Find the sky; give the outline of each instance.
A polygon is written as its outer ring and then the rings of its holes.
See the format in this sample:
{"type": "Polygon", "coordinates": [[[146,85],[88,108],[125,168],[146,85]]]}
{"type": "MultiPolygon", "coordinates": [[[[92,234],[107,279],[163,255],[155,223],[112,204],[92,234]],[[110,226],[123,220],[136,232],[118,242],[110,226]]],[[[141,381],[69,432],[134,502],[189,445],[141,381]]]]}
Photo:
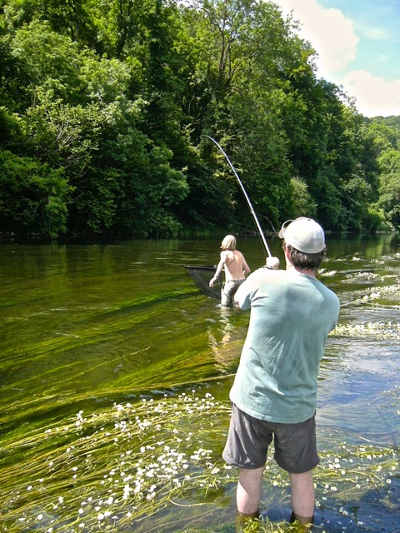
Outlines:
{"type": "Polygon", "coordinates": [[[354,98],[356,107],[360,113],[367,117],[380,116],[400,115],[400,0],[273,0],[281,9],[284,15],[291,13],[301,25],[300,36],[309,41],[318,54],[317,62],[318,75],[342,87],[346,94],[354,98]]]}

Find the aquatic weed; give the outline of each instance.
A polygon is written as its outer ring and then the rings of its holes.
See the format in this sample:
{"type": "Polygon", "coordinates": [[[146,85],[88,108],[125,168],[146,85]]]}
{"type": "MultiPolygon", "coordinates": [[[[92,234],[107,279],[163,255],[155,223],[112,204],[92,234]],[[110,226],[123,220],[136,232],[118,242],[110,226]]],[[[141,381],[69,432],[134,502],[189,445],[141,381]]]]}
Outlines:
{"type": "MultiPolygon", "coordinates": [[[[4,530],[13,532],[36,529],[43,531],[98,531],[134,529],[144,520],[150,517],[156,525],[160,511],[181,507],[210,506],[220,492],[236,484],[237,471],[224,464],[220,455],[225,438],[230,409],[229,402],[218,402],[209,392],[201,397],[194,391],[177,395],[167,394],[160,399],[144,398],[135,403],[116,403],[110,408],[88,414],[81,410],[63,426],[50,425],[8,446],[8,453],[20,454],[21,450],[33,448],[39,450],[34,456],[4,467],[0,472],[0,499],[4,502],[2,519],[4,530]]],[[[390,486],[392,476],[398,475],[398,451],[390,448],[380,448],[370,445],[352,446],[343,444],[339,451],[334,453],[327,451],[321,454],[321,464],[315,471],[315,481],[317,492],[317,508],[341,507],[350,516],[352,511],[346,508],[346,502],[375,487],[384,488],[390,486]]],[[[270,458],[265,469],[265,487],[287,494],[288,477],[270,458]]],[[[268,531],[281,531],[276,523],[273,527],[266,522],[261,525],[268,531]]]]}

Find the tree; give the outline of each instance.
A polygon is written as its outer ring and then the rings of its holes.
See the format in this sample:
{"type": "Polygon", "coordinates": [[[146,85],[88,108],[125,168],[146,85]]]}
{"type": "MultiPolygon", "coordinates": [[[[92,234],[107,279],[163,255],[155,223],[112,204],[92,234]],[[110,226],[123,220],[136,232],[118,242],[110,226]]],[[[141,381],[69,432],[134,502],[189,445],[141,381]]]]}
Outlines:
{"type": "Polygon", "coordinates": [[[54,239],[66,232],[67,202],[72,189],[65,178],[62,169],[53,170],[46,164],[42,164],[30,158],[20,157],[4,149],[0,154],[0,225],[3,231],[16,234],[17,238],[31,238],[35,236],[41,239],[54,239]]]}
{"type": "MultiPolygon", "coordinates": [[[[276,226],[296,213],[313,214],[330,230],[362,231],[375,229],[383,208],[377,199],[379,191],[392,220],[397,184],[383,157],[388,150],[398,151],[400,134],[395,121],[363,119],[338,87],[316,77],[311,45],[298,37],[296,22],[284,17],[275,4],[258,0],[193,0],[191,4],[168,0],[11,0],[5,0],[0,16],[0,141],[2,149],[25,161],[23,169],[34,163],[40,168],[63,177],[71,188],[67,195],[59,188],[60,204],[67,207],[66,228],[68,238],[91,239],[139,236],[176,236],[183,230],[223,227],[232,232],[252,227],[245,199],[224,157],[205,136],[210,135],[220,142],[236,166],[257,213],[276,226]]],[[[20,199],[26,194],[19,189],[20,199]]]]}
{"type": "Polygon", "coordinates": [[[311,196],[309,192],[307,184],[304,181],[297,177],[293,177],[290,181],[290,185],[292,190],[291,196],[292,200],[291,206],[292,214],[292,218],[296,218],[302,216],[315,217],[317,210],[317,205],[311,196]]]}

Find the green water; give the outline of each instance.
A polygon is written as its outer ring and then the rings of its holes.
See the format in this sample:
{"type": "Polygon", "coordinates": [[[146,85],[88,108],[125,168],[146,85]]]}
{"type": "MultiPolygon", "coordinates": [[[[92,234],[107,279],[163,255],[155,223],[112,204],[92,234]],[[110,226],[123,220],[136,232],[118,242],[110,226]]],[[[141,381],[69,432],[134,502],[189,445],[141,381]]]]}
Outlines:
{"type": "MultiPolygon", "coordinates": [[[[2,245],[0,257],[0,408],[0,531],[177,531],[230,530],[233,513],[234,472],[222,480],[203,481],[203,472],[222,471],[220,456],[229,417],[228,393],[237,364],[248,321],[248,313],[221,309],[215,300],[201,295],[183,268],[187,264],[216,264],[219,239],[194,241],[137,241],[105,246],[36,246],[2,245]],[[138,476],[138,464],[127,461],[120,485],[109,474],[125,454],[157,441],[169,440],[180,431],[179,444],[191,433],[189,457],[200,441],[211,456],[203,460],[189,459],[186,468],[201,477],[185,491],[161,493],[161,480],[155,484],[158,496],[145,499],[142,512],[132,496],[124,498],[121,491],[138,476]],[[152,433],[127,433],[118,421],[124,408],[124,425],[147,412],[142,400],[157,402],[155,413],[149,406],[152,433]],[[180,394],[189,394],[201,401],[210,393],[217,404],[183,415],[180,394]],[[165,418],[155,422],[159,409],[166,411],[165,418]],[[113,514],[104,518],[105,501],[113,514]]],[[[352,483],[353,491],[341,492],[340,481],[320,484],[319,512],[326,531],[397,531],[400,494],[398,456],[400,429],[400,333],[399,326],[400,292],[400,247],[391,235],[368,239],[328,240],[329,254],[320,278],[339,294],[342,304],[339,329],[329,339],[321,370],[318,417],[320,450],[363,469],[363,455],[390,457],[378,474],[357,472],[360,482],[352,483]]],[[[289,501],[285,483],[274,470],[274,485],[265,479],[263,505],[285,511],[289,501]]],[[[252,269],[262,266],[265,256],[259,239],[241,239],[239,245],[252,269]]],[[[279,241],[271,241],[272,251],[282,258],[279,241]]]]}

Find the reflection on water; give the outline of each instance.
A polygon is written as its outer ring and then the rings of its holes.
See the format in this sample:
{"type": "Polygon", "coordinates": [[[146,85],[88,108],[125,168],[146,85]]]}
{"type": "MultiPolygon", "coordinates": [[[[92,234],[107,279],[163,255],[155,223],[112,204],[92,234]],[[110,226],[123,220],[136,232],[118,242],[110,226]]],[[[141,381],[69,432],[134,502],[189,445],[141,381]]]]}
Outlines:
{"type": "Polygon", "coordinates": [[[241,312],[235,309],[218,305],[219,313],[218,328],[213,327],[209,327],[207,331],[209,340],[209,344],[215,359],[215,365],[218,372],[222,374],[234,373],[237,367],[240,356],[243,340],[246,334],[246,327],[235,325],[234,320],[234,315],[241,312]]]}
{"type": "MultiPolygon", "coordinates": [[[[224,472],[220,456],[229,415],[228,395],[247,329],[249,314],[217,306],[216,301],[200,294],[183,268],[186,264],[215,264],[219,241],[137,241],[107,246],[2,246],[0,257],[0,366],[1,378],[0,401],[0,499],[3,503],[0,527],[8,531],[48,530],[61,531],[177,531],[189,526],[231,532],[235,472],[224,472]],[[149,485],[143,499],[147,510],[137,523],[135,481],[163,456],[159,443],[176,452],[176,475],[170,479],[176,495],[159,478],[149,485]],[[139,430],[146,416],[142,401],[153,401],[164,414],[164,424],[149,416],[149,432],[145,440],[139,430]],[[198,398],[199,409],[188,408],[182,393],[198,398]],[[197,475],[186,480],[185,493],[175,490],[189,470],[197,475]]],[[[327,531],[395,531],[399,502],[400,381],[399,364],[400,252],[390,236],[383,236],[371,240],[328,240],[329,254],[320,278],[338,294],[343,304],[338,329],[330,336],[321,369],[318,416],[320,445],[323,457],[317,485],[319,517],[327,531]]],[[[289,505],[286,481],[272,464],[266,475],[263,506],[286,513],[289,505]]],[[[241,239],[241,248],[253,270],[264,263],[264,253],[258,239],[241,239]]],[[[271,242],[272,253],[281,254],[279,241],[271,242]]]]}

